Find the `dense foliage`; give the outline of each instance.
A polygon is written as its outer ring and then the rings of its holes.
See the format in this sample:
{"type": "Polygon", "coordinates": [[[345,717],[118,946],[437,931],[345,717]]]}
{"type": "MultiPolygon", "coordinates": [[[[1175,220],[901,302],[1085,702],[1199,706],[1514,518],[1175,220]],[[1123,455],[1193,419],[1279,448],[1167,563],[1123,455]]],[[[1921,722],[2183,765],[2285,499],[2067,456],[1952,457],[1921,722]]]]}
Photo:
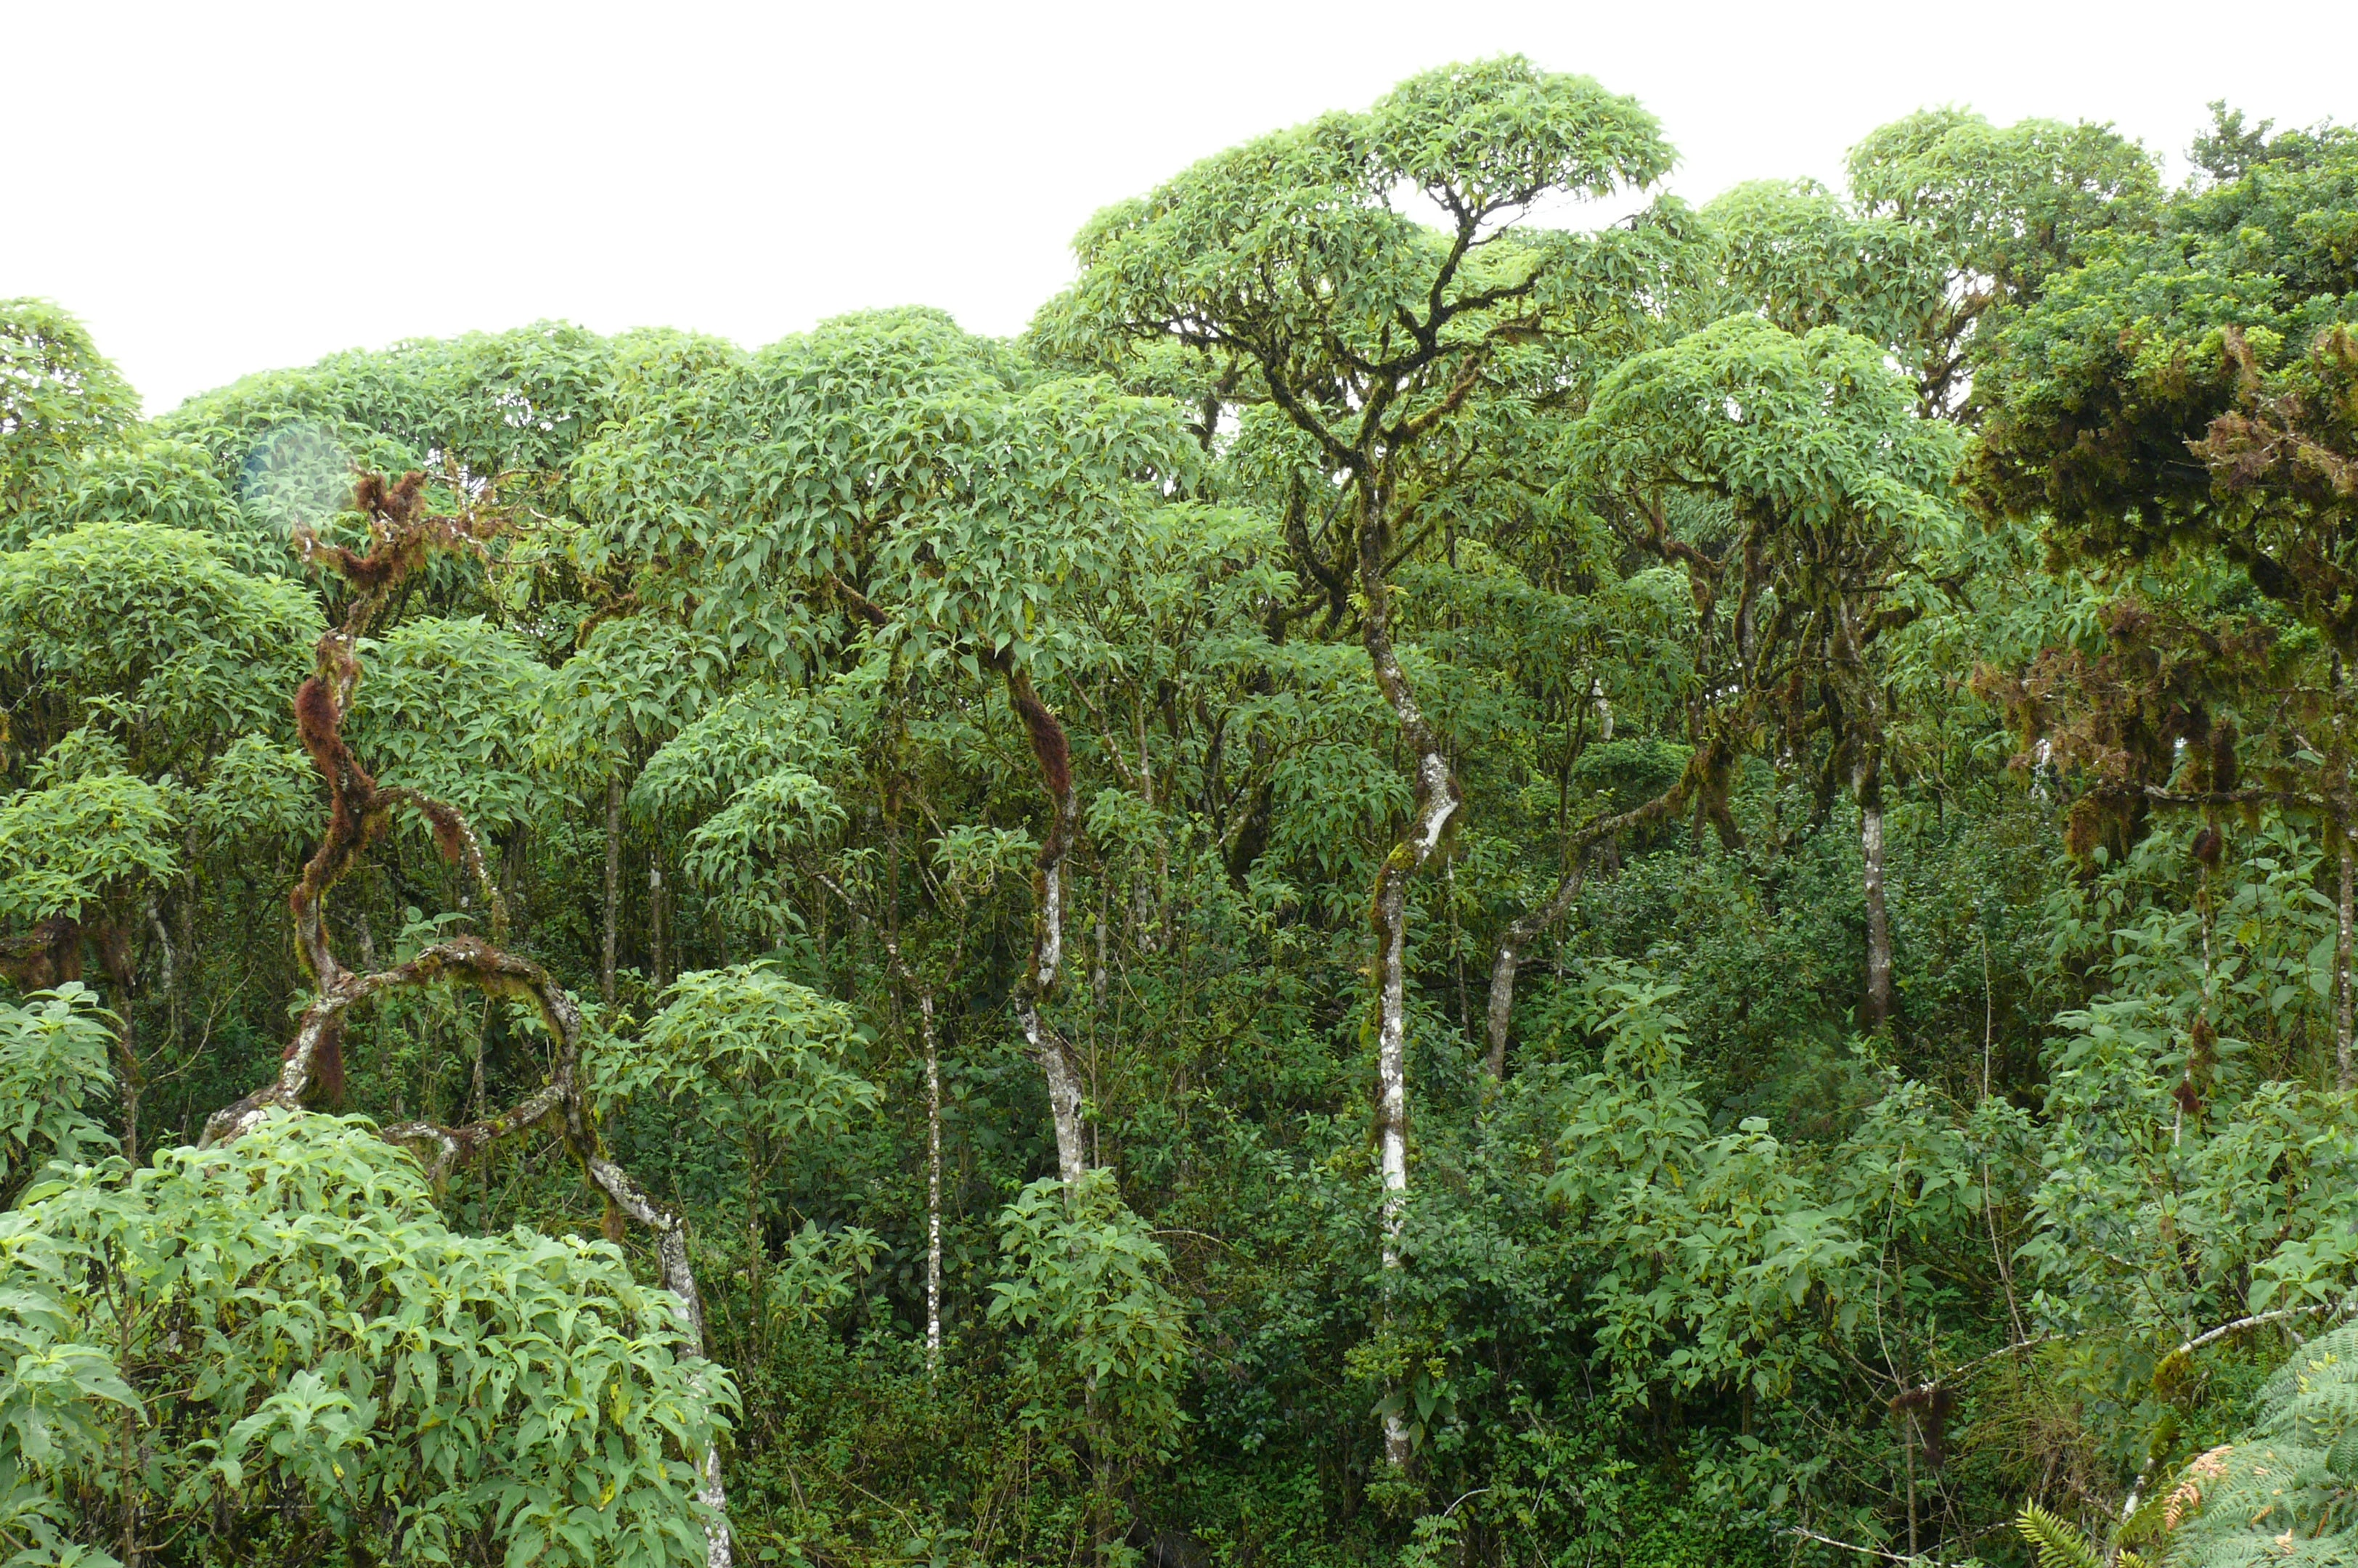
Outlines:
{"type": "Polygon", "coordinates": [[[1756,183],[1697,210],[1654,190],[1674,154],[1636,102],[1511,58],[1421,75],[1376,104],[1243,144],[1090,222],[1074,284],[1011,343],[916,308],[844,318],[769,347],[546,324],[259,373],[152,420],[78,323],[45,302],[0,303],[0,1562],[1148,1563],[2331,1563],[2358,1557],[2358,1068],[2352,978],[2358,790],[2358,133],[2255,125],[2220,107],[2183,188],[2107,127],[1925,112],[1861,142],[1845,189],[1756,183]]]}

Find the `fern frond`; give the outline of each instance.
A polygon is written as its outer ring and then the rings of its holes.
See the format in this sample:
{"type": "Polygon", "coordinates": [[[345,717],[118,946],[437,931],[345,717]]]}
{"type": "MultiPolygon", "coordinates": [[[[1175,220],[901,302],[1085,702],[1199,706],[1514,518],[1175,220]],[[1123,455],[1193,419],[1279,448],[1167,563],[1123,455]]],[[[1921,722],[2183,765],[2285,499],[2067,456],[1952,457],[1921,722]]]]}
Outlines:
{"type": "MultiPolygon", "coordinates": [[[[2016,1523],[2022,1535],[2037,1548],[2039,1568],[2106,1568],[2104,1554],[2081,1530],[2034,1503],[2026,1503],[2016,1523]]],[[[2123,1562],[2125,1565],[2131,1560],[2125,1555],[2123,1562]]]]}

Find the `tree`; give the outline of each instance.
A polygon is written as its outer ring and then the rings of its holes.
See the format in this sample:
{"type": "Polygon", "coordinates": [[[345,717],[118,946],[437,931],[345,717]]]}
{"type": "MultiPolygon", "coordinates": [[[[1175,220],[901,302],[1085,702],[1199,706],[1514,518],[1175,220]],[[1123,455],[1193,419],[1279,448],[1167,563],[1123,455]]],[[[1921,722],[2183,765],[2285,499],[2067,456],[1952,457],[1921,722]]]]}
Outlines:
{"type": "MultiPolygon", "coordinates": [[[[2254,615],[2225,612],[2194,594],[2159,602],[2131,591],[2105,604],[2096,647],[2049,647],[2018,671],[1985,670],[1976,683],[2006,711],[2023,742],[2015,765],[2047,769],[2071,792],[2066,843],[2082,860],[2127,855],[2153,826],[2156,812],[2200,811],[2204,825],[2188,848],[2208,881],[2235,817],[2257,827],[2264,807],[2298,814],[2315,823],[2340,868],[2334,898],[2334,1043],[2337,1079],[2343,1089],[2358,1087],[2358,1046],[2353,1044],[2353,950],[2358,929],[2353,909],[2351,839],[2358,826],[2349,687],[2338,659],[2320,653],[2315,640],[2254,615]]],[[[2194,1108],[2210,1094],[2216,1064],[2198,1049],[2190,1055],[2182,1092],[2194,1108]]],[[[2198,906],[2206,926],[2216,914],[2206,887],[2198,906]]]]}
{"type": "Polygon", "coordinates": [[[86,1152],[101,1155],[114,1141],[85,1112],[86,1103],[108,1087],[114,1033],[92,991],[72,980],[53,989],[29,991],[21,1006],[0,1005],[0,1084],[5,1085],[9,1120],[0,1127],[0,1195],[10,1208],[29,1180],[48,1161],[79,1163],[86,1152]]]}
{"type": "Polygon", "coordinates": [[[448,1560],[503,1539],[508,1555],[535,1561],[658,1564],[708,1561],[698,1464],[723,1434],[732,1392],[659,1294],[637,1284],[615,1248],[514,1231],[481,1238],[447,1229],[417,1163],[360,1122],[272,1110],[227,1148],[168,1150],[144,1170],[118,1159],[53,1168],[0,1223],[8,1369],[0,1379],[0,1528],[61,1561],[135,1568],[191,1536],[217,1552],[410,1552],[448,1560]],[[73,1542],[106,1539],[112,1553],[73,1542]]]}
{"type": "MultiPolygon", "coordinates": [[[[353,507],[365,520],[369,547],[364,555],[304,532],[297,536],[304,554],[341,576],[352,591],[341,623],[319,638],[313,669],[294,701],[300,741],[329,788],[331,817],[290,899],[297,952],[316,989],[273,1080],[207,1119],[203,1148],[231,1143],[263,1126],[276,1114],[298,1110],[316,1086],[334,1095],[341,1078],[341,1040],[349,1010],[378,994],[450,980],[530,1001],[556,1048],[547,1085],[512,1109],[455,1129],[413,1121],[385,1130],[387,1140],[433,1151],[427,1169],[438,1178],[520,1131],[551,1124],[606,1204],[610,1236],[626,1215],[654,1235],[664,1281],[689,1354],[701,1357],[705,1348],[702,1304],[680,1216],[654,1201],[604,1151],[579,1074],[582,1024],[579,1007],[539,967],[471,935],[440,942],[392,969],[356,974],[339,963],[330,940],[324,900],[404,805],[425,817],[446,858],[463,866],[485,895],[495,935],[503,934],[505,911],[473,829],[455,808],[407,786],[380,786],[346,745],[340,730],[360,677],[362,639],[394,589],[435,554],[477,547],[497,524],[491,516],[435,514],[424,505],[424,475],[414,471],[393,483],[369,473],[355,486],[353,507]]],[[[712,1511],[706,1530],[711,1568],[727,1568],[731,1550],[718,1449],[708,1444],[698,1460],[698,1500],[712,1511]]]]}
{"type": "Polygon", "coordinates": [[[103,357],[79,321],[46,300],[17,298],[0,302],[0,546],[14,548],[25,543],[23,517],[64,481],[76,458],[89,449],[108,445],[138,418],[138,397],[109,360],[103,357]]]}
{"type": "Polygon", "coordinates": [[[2163,211],[2155,235],[2120,237],[2052,281],[2042,298],[2006,328],[1987,365],[1985,434],[1972,468],[1985,504],[2014,515],[2050,517],[2054,542],[2096,568],[2159,557],[2182,546],[2216,547],[2247,570],[2256,589],[2320,631],[2346,658],[2358,653],[2358,582],[2345,566],[2358,459],[2350,389],[2358,383],[2358,278],[2347,243],[2348,207],[2358,192],[2358,130],[2330,126],[2279,134],[2260,156],[2235,157],[2236,175],[2181,191],[2163,211]]]}
{"type": "Polygon", "coordinates": [[[1845,759],[1860,807],[1866,913],[1866,1016],[1871,1027],[1886,1022],[1892,1007],[1890,933],[1884,898],[1885,838],[1881,793],[1885,679],[1874,662],[1877,641],[1922,611],[1958,520],[1945,494],[1958,449],[1951,428],[1921,417],[1877,344],[1833,326],[1797,337],[1755,317],[1737,316],[1627,362],[1607,378],[1572,437],[1583,464],[1645,524],[1638,542],[1688,568],[1705,622],[1727,601],[1725,661],[1704,676],[1695,696],[1698,786],[1699,805],[1731,836],[1723,781],[1753,729],[1815,677],[1826,690],[1833,762],[1845,759]],[[1662,497],[1675,489],[1702,494],[1726,511],[1716,549],[1699,549],[1671,534],[1662,497]],[[1710,700],[1714,686],[1735,697],[1724,708],[1710,700]]]}
{"type": "MultiPolygon", "coordinates": [[[[2358,198],[2358,132],[2333,125],[2264,137],[2215,104],[2206,179],[2178,194],[2162,211],[2155,234],[2121,237],[2054,280],[2042,298],[2006,329],[1989,364],[1986,434],[1971,464],[1978,497],[1988,510],[2045,521],[2051,543],[2103,576],[2118,576],[2143,562],[2215,550],[2245,570],[2254,588],[2324,639],[2334,663],[2308,684],[2339,689],[2342,665],[2358,656],[2358,579],[2346,566],[2358,508],[2358,276],[2347,241],[2350,204],[2358,198]]],[[[2343,888],[2353,879],[2344,809],[2331,806],[2343,888]]],[[[2339,800],[2348,763],[2327,761],[2311,795],[2339,800]]],[[[2340,722],[2321,723],[2313,699],[2306,722],[2338,760],[2340,722]]],[[[2148,767],[2135,786],[2159,790],[2164,781],[2148,767]]],[[[2204,805],[2234,805],[2232,786],[2204,805]]]]}
{"type": "Polygon", "coordinates": [[[2148,228],[2160,195],[2153,156],[2104,125],[2030,118],[2001,128],[1965,110],[1922,110],[1870,134],[1848,156],[1848,183],[1861,218],[1889,222],[1918,236],[1917,254],[1931,260],[1944,304],[1911,333],[1888,338],[1865,325],[1844,324],[1899,349],[1916,375],[1928,412],[1954,414],[1987,350],[1980,341],[1985,323],[2038,298],[2055,277],[2117,235],[2148,228]]]}
{"type": "Polygon", "coordinates": [[[639,591],[644,600],[693,605],[689,622],[793,678],[878,656],[892,670],[996,675],[1028,740],[1050,806],[1037,860],[1032,957],[1013,998],[1016,1012],[1044,1076],[1065,1181],[1086,1168],[1082,1079],[1044,1008],[1063,972],[1066,857],[1079,825],[1069,738],[1036,687],[1068,643],[1056,606],[1112,576],[1137,515],[1161,500],[1157,485],[1183,481],[1193,459],[1173,411],[1092,379],[1027,379],[1001,348],[967,336],[933,311],[845,319],[698,384],[613,433],[584,469],[607,539],[651,565],[639,591]],[[802,593],[781,594],[780,573],[802,593]]]}
{"type": "MultiPolygon", "coordinates": [[[[792,1305],[792,1299],[773,1303],[767,1261],[773,1183],[795,1138],[837,1133],[875,1105],[879,1090],[841,1065],[853,1029],[848,1009],[778,975],[763,963],[685,974],[669,989],[667,1002],[634,1040],[613,1042],[600,1051],[594,1073],[601,1103],[659,1097],[676,1107],[691,1108],[698,1123],[735,1146],[741,1163],[744,1228],[756,1344],[766,1343],[769,1316],[792,1305]]],[[[855,1254],[872,1248],[872,1238],[858,1232],[847,1238],[855,1254]]]]}
{"type": "MultiPolygon", "coordinates": [[[[1102,211],[1076,240],[1082,278],[1034,330],[1053,350],[1118,359],[1131,343],[1179,344],[1206,362],[1203,382],[1281,416],[1333,497],[1325,546],[1300,549],[1300,565],[1326,588],[1338,614],[1352,596],[1371,671],[1412,758],[1413,807],[1371,891],[1379,1040],[1377,1116],[1389,1268],[1395,1268],[1407,1185],[1406,967],[1410,882],[1438,849],[1462,803],[1445,742],[1421,704],[1396,645],[1390,573],[1436,524],[1433,471],[1478,444],[1485,405],[1551,397],[1549,349],[1565,334],[1638,312],[1640,281],[1655,269],[1661,213],[1592,236],[1526,226],[1520,222],[1551,195],[1599,198],[1660,178],[1671,157],[1650,114],[1586,78],[1548,74],[1510,58],[1417,76],[1362,114],[1334,114],[1203,161],[1146,198],[1102,211]],[[1406,205],[1412,192],[1444,219],[1429,228],[1406,205]]],[[[1388,1427],[1391,1463],[1410,1458],[1404,1426],[1388,1427]]]]}
{"type": "MultiPolygon", "coordinates": [[[[1977,416],[1974,374],[1988,351],[1989,328],[2034,303],[2052,279],[2120,235],[2149,230],[2159,193],[2151,157],[2104,126],[2029,119],[2002,129],[1968,112],[1926,111],[1876,130],[1850,154],[1848,201],[1812,183],[1744,185],[1706,210],[1722,248],[1722,287],[1736,304],[1798,335],[1832,326],[1880,345],[1912,376],[1924,416],[1971,425],[1977,416]]],[[[1844,773],[1861,810],[1868,931],[1864,1015],[1870,1027],[1882,1025],[1893,1011],[1882,833],[1891,731],[1902,719],[1887,639],[1934,608],[1920,596],[1903,607],[1888,601],[1895,563],[1866,557],[1837,564],[1821,551],[1809,575],[1813,596],[1841,600],[1829,623],[1837,629],[1814,663],[1821,692],[1813,717],[1787,716],[1789,739],[1803,725],[1827,731],[1821,813],[1844,773]]],[[[1952,557],[1944,588],[1954,594],[1969,571],[1952,557]]]]}
{"type": "Polygon", "coordinates": [[[11,869],[0,883],[0,917],[22,922],[33,931],[31,957],[48,962],[25,977],[70,981],[80,979],[81,941],[93,938],[114,993],[118,1027],[117,1054],[126,1152],[137,1158],[142,1065],[130,1019],[135,974],[130,948],[146,919],[140,907],[148,889],[169,881],[178,871],[178,814],[170,794],[124,773],[109,771],[84,774],[21,793],[0,807],[0,855],[11,869]]]}
{"type": "MultiPolygon", "coordinates": [[[[724,662],[714,642],[654,616],[603,622],[590,630],[587,643],[545,684],[549,716],[534,739],[542,766],[602,785],[605,838],[600,992],[607,1005],[613,1005],[620,926],[624,808],[632,779],[655,750],[706,707],[724,682],[724,662]]],[[[660,926],[661,869],[660,859],[650,868],[651,977],[657,986],[663,984],[660,926]]]]}
{"type": "Polygon", "coordinates": [[[1184,1312],[1163,1279],[1169,1260],[1146,1227],[1121,1200],[1109,1172],[1085,1172],[1078,1192],[1061,1191],[1062,1181],[1046,1179],[1029,1184],[1001,1215],[1001,1244],[1008,1276],[993,1283],[990,1317],[1033,1331],[1022,1354],[1019,1375],[1025,1402],[1016,1415],[1023,1426],[1075,1444],[1091,1460],[1099,1508],[1092,1545],[1101,1548],[1110,1537],[1109,1513],[1118,1489],[1141,1462],[1168,1457],[1180,1417],[1175,1390],[1184,1362],[1184,1312]]]}
{"type": "Polygon", "coordinates": [[[1582,81],[1502,61],[1421,76],[1381,103],[1221,154],[1089,226],[1075,287],[1008,342],[919,308],[845,317],[764,349],[547,324],[267,371],[143,425],[65,323],[13,359],[55,417],[10,448],[0,565],[0,1558],[68,1562],[687,1561],[731,1558],[838,1563],[1717,1563],[2345,1556],[2340,1337],[2358,1306],[2357,1067],[2345,514],[2346,138],[2220,115],[2188,189],[2163,198],[2146,154],[2104,128],[1929,112],[1870,135],[1839,189],[1766,185],[1587,228],[1580,202],[1669,157],[1642,112],[1582,81]],[[1956,514],[1960,455],[1989,525],[1956,514]],[[2289,1360],[2289,1405],[2248,1398],[2289,1360]]]}
{"type": "Polygon", "coordinates": [[[12,736],[38,758],[27,791],[0,806],[0,835],[11,869],[0,881],[0,919],[32,930],[34,948],[49,954],[42,981],[80,978],[85,940],[94,947],[115,997],[126,1148],[135,1159],[141,1144],[137,1119],[144,1072],[134,1023],[138,957],[166,892],[189,871],[201,844],[190,801],[242,732],[271,730],[302,640],[320,624],[316,607],[295,584],[247,577],[224,561],[208,536],[139,522],[91,522],[0,557],[0,662],[10,673],[12,736]]]}

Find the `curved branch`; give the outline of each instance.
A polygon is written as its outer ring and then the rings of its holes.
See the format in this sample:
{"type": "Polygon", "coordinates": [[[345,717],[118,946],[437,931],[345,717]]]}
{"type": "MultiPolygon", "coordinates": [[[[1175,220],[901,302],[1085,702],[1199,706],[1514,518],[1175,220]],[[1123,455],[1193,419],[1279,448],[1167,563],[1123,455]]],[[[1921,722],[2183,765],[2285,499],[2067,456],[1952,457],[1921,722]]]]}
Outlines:
{"type": "MultiPolygon", "coordinates": [[[[209,1118],[200,1148],[233,1141],[275,1110],[297,1112],[313,1088],[341,1083],[341,1033],[351,1008],[380,994],[449,982],[531,1001],[557,1047],[547,1084],[507,1112],[455,1130],[415,1121],[385,1130],[383,1136],[405,1148],[434,1152],[421,1162],[437,1182],[509,1139],[546,1124],[557,1126],[586,1176],[609,1205],[608,1236],[619,1240],[619,1216],[626,1216],[654,1234],[659,1268],[691,1357],[708,1355],[704,1306],[688,1257],[685,1221],[652,1198],[604,1151],[579,1076],[582,1020],[578,1003],[540,966],[471,935],[436,944],[404,964],[363,975],[343,968],[332,950],[324,916],[325,897],[383,833],[395,806],[406,805],[426,816],[447,860],[464,864],[485,892],[496,934],[504,932],[505,910],[474,831],[457,808],[412,788],[379,786],[344,744],[340,728],[362,672],[356,654],[361,639],[395,586],[437,553],[479,552],[496,524],[486,517],[426,515],[422,511],[423,475],[412,471],[392,486],[376,473],[360,476],[353,504],[367,519],[372,546],[364,557],[299,530],[296,540],[306,562],[323,562],[355,589],[340,625],[320,636],[313,672],[295,697],[298,735],[330,789],[330,824],[289,898],[299,957],[318,986],[273,1080],[209,1118]]],[[[717,1444],[698,1457],[698,1498],[713,1514],[707,1526],[708,1568],[730,1568],[733,1552],[717,1444]]]]}
{"type": "Polygon", "coordinates": [[[421,1159],[430,1179],[438,1186],[455,1169],[475,1162],[492,1147],[509,1137],[546,1124],[560,1111],[565,1095],[553,1082],[506,1112],[453,1129],[421,1120],[395,1124],[381,1130],[381,1136],[386,1141],[413,1150],[429,1146],[434,1152],[431,1159],[421,1159]]]}

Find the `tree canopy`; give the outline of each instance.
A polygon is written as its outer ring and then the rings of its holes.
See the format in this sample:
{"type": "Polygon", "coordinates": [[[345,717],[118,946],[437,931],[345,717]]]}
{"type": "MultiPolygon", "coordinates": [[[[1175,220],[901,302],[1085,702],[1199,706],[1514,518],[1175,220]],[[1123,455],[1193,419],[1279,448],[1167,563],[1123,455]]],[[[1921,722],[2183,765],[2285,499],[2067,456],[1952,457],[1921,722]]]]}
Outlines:
{"type": "Polygon", "coordinates": [[[2346,1563],[2358,1549],[2358,133],[2212,111],[2182,183],[2112,126],[1931,108],[1863,135],[1841,187],[1767,179],[1685,205],[1666,127],[1606,85],[1510,57],[1424,71],[1375,102],[1217,151],[1081,227],[1071,283],[1008,341],[917,306],[844,316],[765,346],[548,322],[267,369],[151,419],[86,330],[54,303],[0,301],[0,1560],[16,1564],[1102,1564],[1145,1568],[2346,1563]]]}

